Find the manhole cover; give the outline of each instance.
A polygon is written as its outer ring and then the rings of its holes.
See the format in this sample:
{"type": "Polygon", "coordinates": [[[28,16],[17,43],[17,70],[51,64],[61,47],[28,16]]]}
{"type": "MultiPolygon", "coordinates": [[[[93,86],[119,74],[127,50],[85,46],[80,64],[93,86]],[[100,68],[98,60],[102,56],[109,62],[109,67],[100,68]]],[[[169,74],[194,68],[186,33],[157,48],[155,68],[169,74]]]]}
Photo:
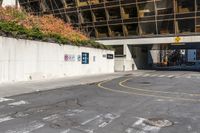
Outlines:
{"type": "Polygon", "coordinates": [[[140,82],[140,84],[147,84],[148,85],[152,83],[148,82],[140,82]]]}
{"type": "Polygon", "coordinates": [[[168,127],[173,125],[173,122],[170,121],[165,119],[159,118],[150,118],[144,121],[144,123],[148,125],[162,128],[163,127],[168,127]]]}

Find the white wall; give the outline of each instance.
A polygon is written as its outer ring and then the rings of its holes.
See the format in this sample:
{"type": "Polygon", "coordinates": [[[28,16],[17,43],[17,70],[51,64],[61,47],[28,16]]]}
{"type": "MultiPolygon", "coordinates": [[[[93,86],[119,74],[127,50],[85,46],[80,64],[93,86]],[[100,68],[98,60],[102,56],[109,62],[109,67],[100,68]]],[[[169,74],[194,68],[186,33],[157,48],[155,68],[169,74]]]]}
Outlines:
{"type": "Polygon", "coordinates": [[[115,60],[115,71],[129,71],[141,69],[143,68],[143,69],[147,67],[148,65],[148,53],[146,53],[142,52],[142,48],[140,47],[134,47],[131,45],[124,44],[123,47],[125,57],[116,57],[115,60]]]}
{"type": "Polygon", "coordinates": [[[88,75],[97,74],[110,73],[114,72],[114,59],[108,59],[102,55],[110,54],[114,54],[114,51],[105,50],[74,46],[66,45],[60,45],[53,43],[40,42],[36,41],[23,40],[19,40],[11,38],[0,37],[0,82],[22,81],[29,80],[35,80],[49,78],[54,78],[66,76],[71,76],[88,75]],[[89,52],[89,64],[82,64],[80,60],[79,62],[76,56],[81,55],[82,52],[89,52]],[[64,55],[66,54],[75,56],[76,61],[64,61],[64,55]],[[93,56],[95,56],[95,61],[93,60],[93,56]]]}
{"type": "Polygon", "coordinates": [[[133,60],[132,59],[130,60],[126,59],[126,57],[116,57],[115,60],[115,66],[114,64],[115,68],[114,66],[116,72],[128,71],[132,71],[133,69],[132,64],[133,66],[133,60]]]}

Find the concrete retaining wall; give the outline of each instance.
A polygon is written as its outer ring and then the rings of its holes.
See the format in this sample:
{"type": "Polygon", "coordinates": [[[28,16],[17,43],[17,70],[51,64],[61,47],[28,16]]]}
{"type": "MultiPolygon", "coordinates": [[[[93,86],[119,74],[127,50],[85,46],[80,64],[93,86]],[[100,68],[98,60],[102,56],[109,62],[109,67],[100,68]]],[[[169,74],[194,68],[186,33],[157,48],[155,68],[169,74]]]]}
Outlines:
{"type": "Polygon", "coordinates": [[[106,54],[114,54],[113,51],[97,49],[83,47],[79,47],[67,45],[60,45],[53,43],[40,42],[36,41],[24,40],[19,40],[11,38],[0,37],[0,83],[5,82],[22,81],[33,80],[37,80],[51,78],[55,78],[67,76],[91,75],[96,74],[110,73],[114,72],[114,59],[107,59],[106,54]],[[89,53],[89,64],[82,64],[81,58],[82,52],[89,53]]]}

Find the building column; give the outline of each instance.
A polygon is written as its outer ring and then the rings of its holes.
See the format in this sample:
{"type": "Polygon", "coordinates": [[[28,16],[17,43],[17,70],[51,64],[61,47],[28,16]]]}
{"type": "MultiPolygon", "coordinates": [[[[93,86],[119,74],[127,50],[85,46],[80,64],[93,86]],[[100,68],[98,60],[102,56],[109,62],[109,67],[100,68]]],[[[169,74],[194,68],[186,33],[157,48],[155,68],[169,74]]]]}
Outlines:
{"type": "Polygon", "coordinates": [[[123,45],[124,49],[124,56],[125,54],[124,61],[123,70],[125,71],[129,71],[136,70],[136,68],[135,64],[133,60],[133,55],[132,57],[133,50],[132,46],[128,45],[129,44],[125,44],[123,45]]]}

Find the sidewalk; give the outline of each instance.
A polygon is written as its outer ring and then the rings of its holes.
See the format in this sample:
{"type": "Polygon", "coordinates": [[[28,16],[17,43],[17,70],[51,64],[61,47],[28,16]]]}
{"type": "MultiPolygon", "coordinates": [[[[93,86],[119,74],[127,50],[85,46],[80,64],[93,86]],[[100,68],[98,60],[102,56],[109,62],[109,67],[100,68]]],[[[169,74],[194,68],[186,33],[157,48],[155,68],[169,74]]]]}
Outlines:
{"type": "Polygon", "coordinates": [[[198,66],[189,66],[184,65],[180,66],[173,66],[159,67],[154,67],[154,69],[161,70],[172,70],[177,71],[175,70],[188,71],[200,71],[200,67],[198,66]]]}
{"type": "Polygon", "coordinates": [[[54,89],[58,89],[64,87],[87,84],[91,83],[100,82],[100,81],[112,79],[124,76],[124,75],[131,74],[131,72],[117,72],[117,73],[98,75],[89,76],[71,77],[63,78],[46,80],[38,81],[32,81],[20,82],[5,84],[0,84],[0,97],[6,97],[23,94],[35,92],[40,91],[50,90],[54,89]]]}

